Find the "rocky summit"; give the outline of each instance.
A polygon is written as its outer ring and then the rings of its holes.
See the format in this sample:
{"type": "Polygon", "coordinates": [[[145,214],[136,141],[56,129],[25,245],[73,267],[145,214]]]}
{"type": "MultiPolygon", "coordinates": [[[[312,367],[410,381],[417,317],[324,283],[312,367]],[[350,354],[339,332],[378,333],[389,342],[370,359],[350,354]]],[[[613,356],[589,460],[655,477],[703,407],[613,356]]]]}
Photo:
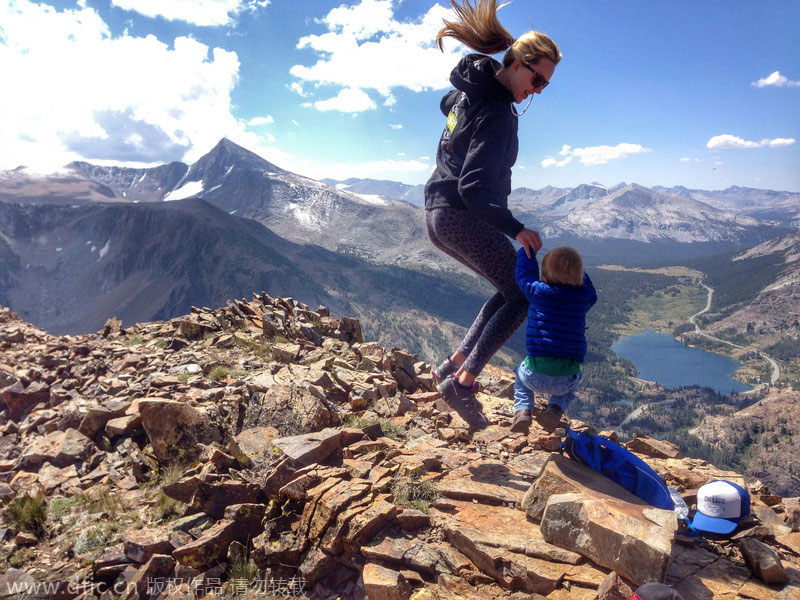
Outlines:
{"type": "MultiPolygon", "coordinates": [[[[599,474],[559,454],[560,438],[533,427],[527,436],[510,432],[512,374],[489,366],[482,376],[479,395],[491,425],[476,433],[440,402],[427,365],[408,352],[364,341],[359,321],[294,301],[261,294],[217,309],[195,308],[186,316],[124,328],[114,318],[97,334],[53,337],[0,307],[0,497],[2,504],[0,597],[135,599],[299,597],[320,599],[421,600],[513,598],[627,599],[638,584],[659,579],[673,585],[687,599],[800,599],[800,503],[771,494],[765,486],[697,459],[683,458],[673,445],[639,435],[628,444],[692,505],[699,486],[717,477],[747,486],[754,508],[731,539],[713,540],[688,535],[672,512],[652,508],[599,474]]],[[[572,421],[574,430],[589,426],[572,421]]]]}

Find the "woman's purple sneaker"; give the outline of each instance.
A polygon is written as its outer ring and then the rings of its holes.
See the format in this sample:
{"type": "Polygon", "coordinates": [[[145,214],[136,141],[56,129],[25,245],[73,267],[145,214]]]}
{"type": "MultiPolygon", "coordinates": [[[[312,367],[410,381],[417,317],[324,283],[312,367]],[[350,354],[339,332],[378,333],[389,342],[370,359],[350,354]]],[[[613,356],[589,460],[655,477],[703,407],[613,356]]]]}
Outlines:
{"type": "Polygon", "coordinates": [[[454,373],[459,368],[450,358],[446,358],[437,368],[432,369],[431,374],[438,387],[446,378],[454,373]]]}
{"type": "MultiPolygon", "coordinates": [[[[436,368],[432,369],[431,374],[437,386],[439,385],[458,370],[458,366],[449,357],[436,368]]],[[[473,394],[478,392],[479,385],[476,379],[471,386],[471,391],[473,394]]]]}
{"type": "Polygon", "coordinates": [[[477,388],[474,384],[469,388],[462,385],[451,376],[449,376],[437,387],[445,403],[451,408],[469,425],[471,429],[483,429],[489,425],[488,420],[482,412],[483,408],[482,404],[475,398],[473,389],[477,388]]]}

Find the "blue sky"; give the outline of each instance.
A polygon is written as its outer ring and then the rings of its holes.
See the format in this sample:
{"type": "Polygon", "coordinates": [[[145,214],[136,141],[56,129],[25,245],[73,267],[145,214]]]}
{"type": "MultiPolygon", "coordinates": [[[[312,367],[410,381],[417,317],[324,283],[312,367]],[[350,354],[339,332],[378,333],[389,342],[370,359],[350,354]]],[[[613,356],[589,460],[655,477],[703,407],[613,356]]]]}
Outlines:
{"type": "MultiPolygon", "coordinates": [[[[371,177],[423,184],[430,173],[444,118],[437,107],[451,69],[466,49],[451,41],[443,55],[432,43],[448,5],[427,0],[301,0],[0,0],[0,76],[5,88],[0,98],[0,170],[27,164],[32,170],[49,171],[76,159],[105,164],[152,165],[177,160],[192,163],[225,136],[287,169],[316,178],[371,177]]],[[[515,37],[532,28],[549,33],[565,55],[549,85],[519,122],[520,152],[513,180],[514,187],[572,186],[595,181],[608,186],[621,182],[721,190],[731,185],[800,191],[800,3],[789,1],[627,1],[563,0],[559,2],[516,1],[500,10],[500,19],[515,37]]]]}

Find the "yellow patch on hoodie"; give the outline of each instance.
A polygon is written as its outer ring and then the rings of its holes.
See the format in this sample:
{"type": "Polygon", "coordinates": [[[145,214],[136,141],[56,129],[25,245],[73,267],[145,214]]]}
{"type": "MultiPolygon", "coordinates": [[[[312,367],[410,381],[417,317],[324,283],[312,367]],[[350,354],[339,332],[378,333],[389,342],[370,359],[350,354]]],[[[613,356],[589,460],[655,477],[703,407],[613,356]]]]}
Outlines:
{"type": "Polygon", "coordinates": [[[457,118],[453,111],[450,111],[447,117],[446,126],[451,135],[453,131],[457,124],[457,118]]]}

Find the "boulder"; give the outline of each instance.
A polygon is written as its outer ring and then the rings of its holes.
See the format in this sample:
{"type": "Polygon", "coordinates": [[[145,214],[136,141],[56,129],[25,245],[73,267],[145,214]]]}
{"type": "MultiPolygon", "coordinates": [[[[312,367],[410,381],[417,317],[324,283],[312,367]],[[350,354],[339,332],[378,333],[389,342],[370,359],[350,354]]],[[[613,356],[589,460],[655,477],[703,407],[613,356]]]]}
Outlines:
{"type": "Polygon", "coordinates": [[[678,459],[682,457],[681,452],[677,445],[667,441],[659,440],[643,435],[635,434],[631,440],[624,445],[630,451],[656,458],[671,458],[678,459]]]}
{"type": "Polygon", "coordinates": [[[225,518],[208,529],[197,539],[185,545],[175,549],[172,553],[173,558],[182,564],[200,570],[204,569],[226,555],[229,545],[235,540],[246,543],[264,529],[261,524],[267,507],[261,504],[241,504],[227,507],[225,511],[225,518]]]}
{"type": "Polygon", "coordinates": [[[776,551],[757,539],[753,538],[745,538],[738,541],[739,550],[740,548],[747,564],[753,574],[767,584],[785,584],[790,580],[776,551]]]}
{"type": "Polygon", "coordinates": [[[90,439],[76,430],[71,428],[64,431],[54,431],[43,438],[40,438],[25,448],[19,458],[18,464],[19,468],[29,471],[37,471],[44,463],[49,463],[56,467],[61,468],[86,460],[94,449],[94,445],[90,439]]]}
{"type": "Polygon", "coordinates": [[[629,600],[634,591],[616,572],[612,572],[601,583],[597,591],[597,600],[629,600]]]}
{"type": "Polygon", "coordinates": [[[222,436],[219,429],[202,410],[181,402],[149,397],[140,400],[138,406],[143,426],[157,459],[166,463],[191,461],[198,455],[201,449],[198,444],[208,444],[221,441],[222,436]]]}
{"type": "Polygon", "coordinates": [[[369,600],[409,600],[412,590],[411,586],[406,579],[400,572],[384,567],[379,564],[370,562],[363,566],[362,576],[366,593],[369,600]]]}
{"type": "Polygon", "coordinates": [[[271,386],[264,394],[256,393],[252,395],[245,416],[244,428],[274,426],[282,436],[288,436],[314,432],[335,424],[336,418],[328,405],[324,391],[317,386],[306,384],[282,384],[271,386]]]}
{"type": "Polygon", "coordinates": [[[0,400],[7,406],[9,418],[14,421],[21,421],[31,408],[41,402],[48,403],[50,398],[50,388],[42,382],[33,382],[27,388],[23,386],[21,382],[18,381],[0,390],[0,400]]]}
{"type": "Polygon", "coordinates": [[[126,557],[135,562],[140,564],[148,562],[153,555],[158,554],[169,554],[173,549],[169,539],[169,531],[155,528],[145,528],[147,529],[132,530],[125,533],[123,537],[124,553],[126,557]]]}
{"type": "Polygon", "coordinates": [[[239,504],[252,504],[257,502],[261,489],[259,485],[236,480],[227,480],[215,482],[209,482],[198,480],[190,501],[191,509],[201,511],[215,519],[221,519],[228,506],[239,504]]]}
{"type": "Polygon", "coordinates": [[[552,495],[547,502],[541,522],[541,532],[546,541],[581,554],[597,564],[613,570],[637,585],[650,581],[662,581],[671,560],[674,534],[677,528],[677,521],[673,512],[611,498],[600,497],[578,493],[552,495]]]}
{"type": "Polygon", "coordinates": [[[431,511],[431,517],[434,525],[441,526],[446,530],[459,531],[473,543],[478,543],[519,553],[549,561],[575,565],[580,562],[581,556],[575,552],[569,551],[545,541],[538,526],[524,518],[519,510],[500,506],[490,506],[460,501],[452,501],[448,513],[435,509],[431,511]]]}
{"type": "Polygon", "coordinates": [[[366,558],[394,564],[399,567],[405,567],[432,576],[436,573],[436,568],[440,558],[427,542],[419,539],[405,539],[401,537],[386,537],[361,548],[361,554],[366,558]]]}
{"type": "Polygon", "coordinates": [[[548,500],[552,495],[568,493],[578,493],[582,495],[622,500],[629,503],[648,506],[646,503],[603,475],[569,458],[559,455],[552,455],[541,469],[539,476],[526,492],[522,501],[522,508],[531,519],[540,520],[548,500]]]}
{"type": "Polygon", "coordinates": [[[232,453],[240,463],[253,465],[256,468],[263,465],[271,460],[272,456],[271,452],[273,448],[272,440],[279,435],[278,430],[273,427],[259,427],[246,428],[238,434],[231,440],[230,449],[232,453]]]}
{"type": "Polygon", "coordinates": [[[273,446],[295,462],[299,466],[306,466],[317,463],[321,463],[331,454],[340,448],[342,432],[336,429],[328,428],[321,431],[307,434],[277,438],[272,441],[273,446]]]}
{"type": "Polygon", "coordinates": [[[171,556],[156,554],[149,558],[146,564],[142,565],[133,576],[126,587],[130,591],[127,595],[123,594],[121,598],[133,600],[137,600],[141,598],[153,597],[157,595],[159,591],[165,591],[167,587],[167,576],[172,572],[175,565],[175,561],[171,556]]]}
{"type": "Polygon", "coordinates": [[[89,438],[93,438],[98,432],[104,428],[107,422],[113,419],[124,416],[126,410],[130,405],[130,403],[122,400],[112,400],[97,406],[90,407],[84,416],[77,430],[89,438]]]}

